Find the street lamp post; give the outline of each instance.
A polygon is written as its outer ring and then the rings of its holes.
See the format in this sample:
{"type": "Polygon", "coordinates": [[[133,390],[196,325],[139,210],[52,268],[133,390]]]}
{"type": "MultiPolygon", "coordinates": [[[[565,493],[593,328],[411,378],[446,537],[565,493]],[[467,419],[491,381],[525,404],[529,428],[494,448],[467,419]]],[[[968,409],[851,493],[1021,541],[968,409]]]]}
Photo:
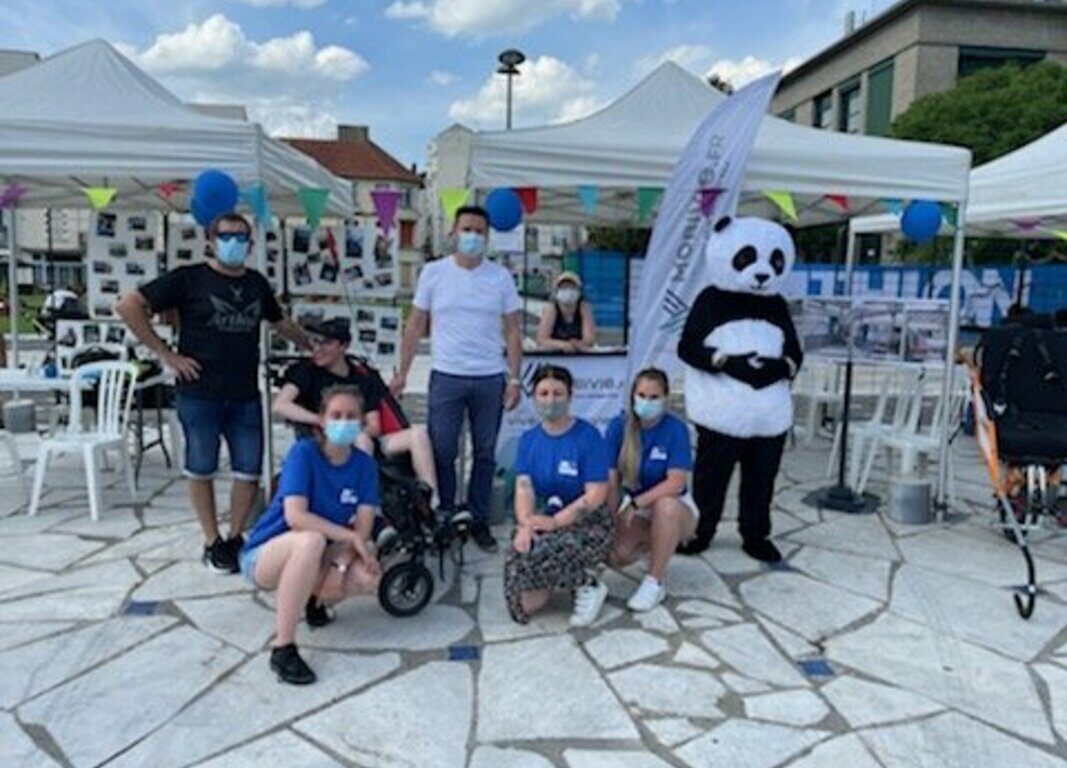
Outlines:
{"type": "Polygon", "coordinates": [[[512,78],[520,74],[518,66],[527,59],[522,52],[515,49],[509,49],[502,52],[498,58],[500,65],[496,71],[506,76],[507,80],[506,113],[506,129],[511,131],[512,125],[512,78]]]}

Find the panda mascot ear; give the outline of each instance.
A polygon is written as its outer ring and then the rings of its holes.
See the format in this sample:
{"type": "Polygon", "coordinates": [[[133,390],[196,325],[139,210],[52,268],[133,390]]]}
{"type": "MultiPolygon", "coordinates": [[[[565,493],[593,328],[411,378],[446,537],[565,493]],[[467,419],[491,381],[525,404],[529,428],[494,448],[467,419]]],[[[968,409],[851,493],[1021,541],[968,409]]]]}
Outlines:
{"type": "Polygon", "coordinates": [[[725,216],[716,222],[713,228],[714,232],[720,233],[726,229],[732,223],[733,219],[729,216],[725,216]]]}

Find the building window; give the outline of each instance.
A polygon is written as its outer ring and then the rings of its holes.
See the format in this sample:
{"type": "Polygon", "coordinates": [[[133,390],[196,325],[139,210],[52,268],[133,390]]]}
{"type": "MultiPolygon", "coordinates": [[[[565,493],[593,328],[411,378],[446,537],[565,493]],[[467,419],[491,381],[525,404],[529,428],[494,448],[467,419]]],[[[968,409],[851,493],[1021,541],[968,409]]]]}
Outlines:
{"type": "Polygon", "coordinates": [[[402,248],[412,248],[414,245],[415,225],[415,221],[401,221],[399,224],[399,246],[402,248]]]}
{"type": "Polygon", "coordinates": [[[832,127],[831,119],[832,117],[832,95],[829,91],[815,97],[813,105],[813,127],[828,129],[832,127]]]}
{"type": "Polygon", "coordinates": [[[839,104],[837,129],[842,132],[857,134],[862,132],[861,120],[862,116],[861,87],[857,80],[841,87],[839,91],[839,104]]]}
{"type": "Polygon", "coordinates": [[[784,120],[791,122],[796,122],[796,108],[792,108],[781,113],[780,113],[779,117],[784,120]]]}
{"type": "Polygon", "coordinates": [[[875,136],[888,136],[890,131],[892,119],[892,106],[894,75],[894,66],[893,59],[874,66],[868,73],[867,92],[866,133],[875,136]]]}
{"type": "Polygon", "coordinates": [[[958,75],[961,79],[984,69],[1000,67],[1006,64],[1015,64],[1019,66],[1025,66],[1042,61],[1047,54],[1043,51],[1019,49],[971,47],[961,47],[959,52],[958,75]]]}

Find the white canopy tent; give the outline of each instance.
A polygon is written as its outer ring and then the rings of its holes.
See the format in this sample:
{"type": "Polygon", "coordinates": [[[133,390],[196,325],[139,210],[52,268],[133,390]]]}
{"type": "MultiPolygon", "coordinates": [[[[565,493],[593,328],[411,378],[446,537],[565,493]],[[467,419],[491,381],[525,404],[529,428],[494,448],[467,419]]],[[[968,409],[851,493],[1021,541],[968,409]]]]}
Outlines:
{"type": "MultiPolygon", "coordinates": [[[[668,61],[616,101],[589,117],[566,123],[519,130],[473,133],[470,138],[470,163],[465,186],[479,190],[500,187],[537,187],[540,207],[529,220],[569,224],[636,223],[638,187],[664,187],[682,151],[700,120],[725,96],[679,66],[668,61]],[[598,207],[592,216],[584,207],[578,191],[585,185],[598,188],[598,207]]],[[[961,148],[825,131],[766,116],[749,157],[743,184],[742,210],[767,211],[766,191],[786,191],[798,198],[797,212],[803,224],[840,220],[843,213],[824,196],[846,195],[853,213],[875,206],[880,198],[927,199],[958,204],[961,211],[955,246],[945,396],[950,392],[958,324],[964,223],[971,152],[961,148]]],[[[947,446],[947,412],[942,430],[940,499],[944,501],[947,446]]],[[[847,259],[850,264],[855,245],[849,237],[847,259]]]]}
{"type": "MultiPolygon", "coordinates": [[[[973,236],[1006,237],[1032,239],[1057,237],[1052,231],[1067,228],[1067,145],[1067,123],[1011,153],[976,168],[971,174],[967,210],[968,235],[973,236]]],[[[896,231],[899,227],[899,217],[890,214],[856,218],[850,223],[854,233],[876,233],[896,231]]]]}

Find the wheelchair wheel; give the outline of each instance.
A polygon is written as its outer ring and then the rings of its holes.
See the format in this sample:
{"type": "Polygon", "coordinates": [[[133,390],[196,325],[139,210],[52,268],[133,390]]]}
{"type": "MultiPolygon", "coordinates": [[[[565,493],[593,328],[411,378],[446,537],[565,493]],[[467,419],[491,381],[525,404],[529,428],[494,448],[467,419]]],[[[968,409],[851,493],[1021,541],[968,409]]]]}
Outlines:
{"type": "Polygon", "coordinates": [[[378,593],[380,603],[386,612],[397,617],[409,617],[418,614],[428,603],[432,597],[434,589],[434,582],[432,574],[428,567],[421,562],[409,561],[392,566],[382,577],[378,593]]]}

